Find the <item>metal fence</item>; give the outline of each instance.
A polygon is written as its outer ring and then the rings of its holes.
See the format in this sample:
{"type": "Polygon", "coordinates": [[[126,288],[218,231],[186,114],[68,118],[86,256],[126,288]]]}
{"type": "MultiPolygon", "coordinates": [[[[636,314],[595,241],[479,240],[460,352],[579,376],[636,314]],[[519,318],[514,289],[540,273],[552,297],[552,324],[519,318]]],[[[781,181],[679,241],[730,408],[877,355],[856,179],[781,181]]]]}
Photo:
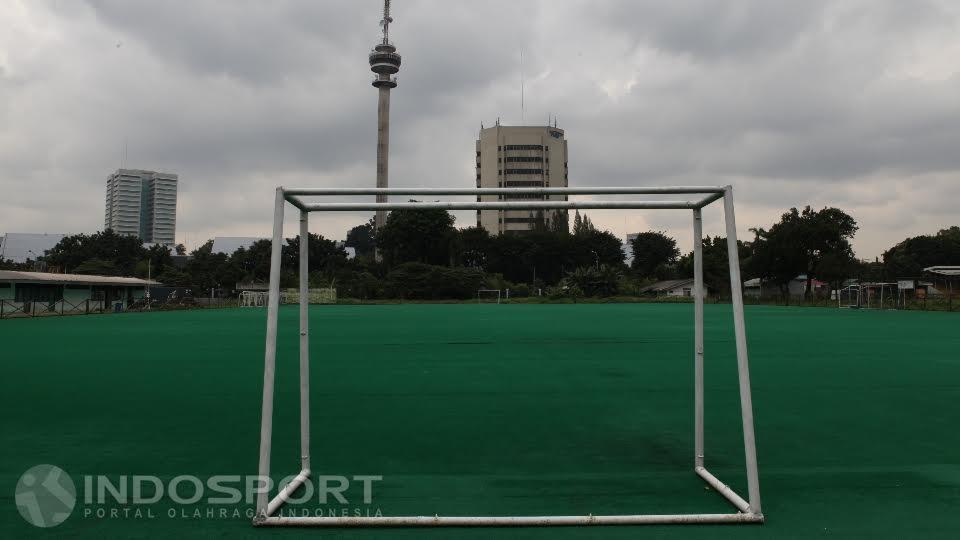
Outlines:
{"type": "Polygon", "coordinates": [[[181,310],[186,309],[217,308],[237,307],[237,300],[233,298],[181,297],[172,299],[147,301],[143,299],[128,303],[117,302],[105,304],[103,300],[88,299],[79,301],[75,303],[65,300],[49,301],[26,301],[20,302],[8,300],[0,300],[0,319],[25,318],[55,316],[83,315],[111,313],[181,310]]]}

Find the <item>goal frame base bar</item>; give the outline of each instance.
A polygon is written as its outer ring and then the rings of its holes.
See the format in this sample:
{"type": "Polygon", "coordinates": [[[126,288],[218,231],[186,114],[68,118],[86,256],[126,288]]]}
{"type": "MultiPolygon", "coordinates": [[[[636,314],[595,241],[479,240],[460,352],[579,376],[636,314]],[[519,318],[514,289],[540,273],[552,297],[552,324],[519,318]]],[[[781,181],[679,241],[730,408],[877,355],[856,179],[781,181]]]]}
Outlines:
{"type": "Polygon", "coordinates": [[[258,527],[383,527],[388,528],[411,527],[525,527],[548,526],[602,526],[635,525],[764,523],[764,514],[750,512],[748,503],[703,467],[696,467],[695,471],[711,487],[730,501],[741,512],[728,514],[660,514],[557,516],[354,516],[292,516],[274,515],[311,475],[310,470],[303,470],[268,503],[267,514],[254,517],[253,524],[258,527]]]}
{"type": "Polygon", "coordinates": [[[308,217],[311,212],[349,211],[376,211],[420,209],[474,210],[617,209],[678,209],[692,211],[694,267],[694,334],[692,355],[694,363],[694,439],[692,459],[695,473],[736,508],[738,512],[727,514],[707,514],[539,516],[285,516],[277,512],[310,477],[310,362],[308,302],[308,242],[300,242],[299,273],[299,304],[300,472],[271,499],[266,489],[257,494],[254,526],[383,527],[502,527],[738,523],[764,523],[761,507],[746,333],[732,186],[696,186],[609,188],[370,188],[276,189],[267,313],[258,477],[270,478],[281,269],[285,204],[289,203],[300,211],[300,238],[308,235],[308,217]],[[744,499],[705,468],[704,397],[704,280],[702,244],[702,209],[720,199],[723,203],[730,280],[748,498],[744,499]],[[671,200],[569,200],[568,195],[649,195],[681,195],[687,198],[671,200]],[[388,202],[389,195],[467,195],[476,197],[476,201],[388,202]],[[377,195],[376,203],[308,203],[300,197],[351,196],[377,195]],[[523,194],[542,196],[539,201],[503,201],[493,196],[523,194]]]}

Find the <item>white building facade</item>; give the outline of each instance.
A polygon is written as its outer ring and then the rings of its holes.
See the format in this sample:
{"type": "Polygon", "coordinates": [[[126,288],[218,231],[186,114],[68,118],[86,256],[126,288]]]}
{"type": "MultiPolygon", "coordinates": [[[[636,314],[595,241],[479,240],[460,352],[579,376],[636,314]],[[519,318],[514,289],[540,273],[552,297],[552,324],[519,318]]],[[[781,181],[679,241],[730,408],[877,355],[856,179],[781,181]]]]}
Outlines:
{"type": "Polygon", "coordinates": [[[122,235],[137,235],[146,243],[169,245],[175,244],[177,194],[178,184],[178,175],[135,169],[120,169],[108,177],[106,190],[104,227],[122,235]]]}

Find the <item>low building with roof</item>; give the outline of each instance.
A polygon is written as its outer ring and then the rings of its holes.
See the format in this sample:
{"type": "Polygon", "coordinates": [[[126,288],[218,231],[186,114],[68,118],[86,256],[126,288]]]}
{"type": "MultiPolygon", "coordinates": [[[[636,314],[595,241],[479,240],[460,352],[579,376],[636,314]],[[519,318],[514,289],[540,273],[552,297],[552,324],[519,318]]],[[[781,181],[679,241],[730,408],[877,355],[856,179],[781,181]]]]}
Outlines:
{"type": "MultiPolygon", "coordinates": [[[[639,293],[643,295],[677,297],[692,297],[694,289],[694,278],[688,278],[684,279],[680,279],[660,281],[640,288],[639,293]]],[[[702,293],[706,296],[708,290],[705,285],[702,293]]]]}
{"type": "Polygon", "coordinates": [[[143,299],[149,287],[161,285],[155,281],[129,277],[50,273],[6,270],[0,270],[0,305],[6,314],[16,313],[31,314],[79,312],[92,312],[119,309],[126,309],[132,304],[143,299]]]}

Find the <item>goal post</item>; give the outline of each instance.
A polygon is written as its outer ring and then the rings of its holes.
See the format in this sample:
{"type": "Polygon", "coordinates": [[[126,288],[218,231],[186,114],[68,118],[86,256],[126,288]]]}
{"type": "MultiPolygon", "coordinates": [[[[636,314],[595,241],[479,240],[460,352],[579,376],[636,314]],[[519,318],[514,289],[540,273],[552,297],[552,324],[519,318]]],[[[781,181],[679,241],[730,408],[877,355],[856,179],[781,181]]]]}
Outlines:
{"type": "Polygon", "coordinates": [[[299,323],[300,458],[299,473],[273,497],[265,489],[258,492],[253,523],[257,526],[379,527],[626,525],[714,523],[763,523],[761,507],[747,344],[732,186],[552,188],[340,188],[276,189],[265,344],[263,391],[258,475],[261,481],[270,478],[275,377],[284,213],[287,202],[299,210],[301,239],[307,237],[309,212],[382,211],[418,209],[474,210],[618,209],[682,209],[692,211],[694,254],[694,439],[693,458],[694,472],[736,508],[735,513],[511,516],[440,516],[428,511],[418,516],[283,516],[276,513],[311,476],[309,383],[308,272],[307,242],[300,242],[299,323]],[[702,208],[723,199],[731,288],[735,343],[748,497],[742,497],[706,469],[704,429],[704,308],[702,234],[702,208]],[[305,197],[359,196],[376,194],[378,201],[387,201],[389,195],[456,195],[476,197],[478,201],[386,202],[306,202],[305,197]],[[568,200],[568,195],[679,195],[688,197],[674,200],[568,200]],[[506,194],[561,195],[564,200],[502,200],[482,201],[480,196],[506,194]]]}
{"type": "Polygon", "coordinates": [[[498,289],[478,289],[477,293],[477,297],[478,303],[485,303],[483,302],[501,304],[501,291],[498,289]]]}

